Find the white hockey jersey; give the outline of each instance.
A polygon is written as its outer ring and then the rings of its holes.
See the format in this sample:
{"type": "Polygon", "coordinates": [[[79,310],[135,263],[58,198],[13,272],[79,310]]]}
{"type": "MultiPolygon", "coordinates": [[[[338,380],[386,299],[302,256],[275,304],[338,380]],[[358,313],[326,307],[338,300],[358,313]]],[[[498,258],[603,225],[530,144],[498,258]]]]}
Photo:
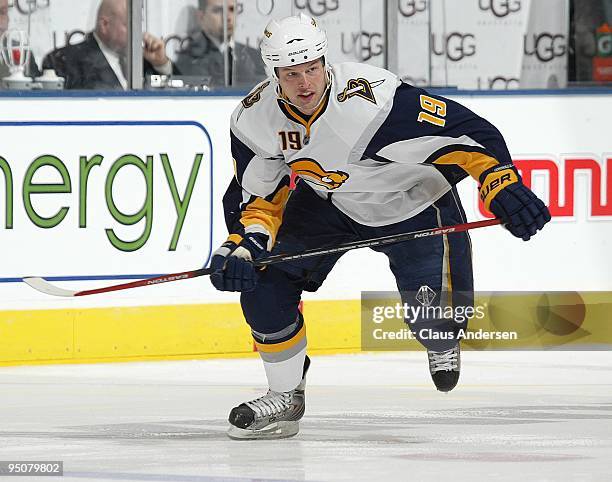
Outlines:
{"type": "Polygon", "coordinates": [[[316,192],[358,223],[371,226],[387,225],[408,219],[422,211],[451,189],[454,184],[469,174],[477,180],[484,171],[500,164],[513,164],[501,134],[489,123],[459,104],[403,83],[391,72],[365,64],[343,63],[331,67],[331,85],[322,103],[312,116],[305,116],[279,96],[275,82],[269,79],[257,85],[235,110],[231,119],[232,152],[236,175],[223,201],[230,233],[241,234],[245,231],[263,231],[274,237],[282,220],[282,213],[289,191],[289,177],[293,171],[316,192]]]}

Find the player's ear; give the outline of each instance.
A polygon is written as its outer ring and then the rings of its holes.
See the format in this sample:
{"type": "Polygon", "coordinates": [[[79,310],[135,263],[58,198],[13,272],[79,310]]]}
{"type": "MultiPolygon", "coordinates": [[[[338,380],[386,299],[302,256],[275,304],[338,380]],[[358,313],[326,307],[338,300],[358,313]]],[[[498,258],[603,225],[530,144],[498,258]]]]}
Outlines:
{"type": "Polygon", "coordinates": [[[108,22],[108,17],[104,16],[100,16],[97,21],[97,29],[103,34],[105,34],[107,30],[108,22]]]}

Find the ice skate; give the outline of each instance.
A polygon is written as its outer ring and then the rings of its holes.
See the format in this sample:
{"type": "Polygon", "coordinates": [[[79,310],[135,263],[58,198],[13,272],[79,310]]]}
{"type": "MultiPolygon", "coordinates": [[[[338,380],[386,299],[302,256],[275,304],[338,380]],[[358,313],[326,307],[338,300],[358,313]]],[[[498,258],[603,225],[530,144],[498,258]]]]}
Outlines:
{"type": "Polygon", "coordinates": [[[228,431],[228,436],[233,439],[243,440],[248,439],[277,439],[295,436],[299,431],[299,421],[305,412],[305,390],[306,374],[311,360],[306,356],[302,380],[296,389],[286,392],[277,392],[270,390],[262,397],[241,404],[231,410],[229,417],[230,427],[228,431]]]}
{"type": "Polygon", "coordinates": [[[428,350],[429,370],[437,390],[444,392],[450,392],[457,384],[460,373],[460,347],[458,343],[454,348],[445,351],[439,352],[428,350]]]}

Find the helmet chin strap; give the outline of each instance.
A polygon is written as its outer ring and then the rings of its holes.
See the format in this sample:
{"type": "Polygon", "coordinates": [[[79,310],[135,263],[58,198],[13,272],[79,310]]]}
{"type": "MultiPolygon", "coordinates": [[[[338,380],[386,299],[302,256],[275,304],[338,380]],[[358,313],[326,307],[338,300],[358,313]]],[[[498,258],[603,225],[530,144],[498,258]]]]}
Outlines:
{"type": "MultiPolygon", "coordinates": [[[[331,87],[331,71],[328,66],[325,66],[326,80],[326,87],[319,100],[315,107],[315,111],[321,105],[331,87]]],[[[282,92],[281,86],[279,81],[277,79],[277,86],[276,91],[278,99],[295,108],[300,110],[300,107],[290,101],[282,92]]]]}

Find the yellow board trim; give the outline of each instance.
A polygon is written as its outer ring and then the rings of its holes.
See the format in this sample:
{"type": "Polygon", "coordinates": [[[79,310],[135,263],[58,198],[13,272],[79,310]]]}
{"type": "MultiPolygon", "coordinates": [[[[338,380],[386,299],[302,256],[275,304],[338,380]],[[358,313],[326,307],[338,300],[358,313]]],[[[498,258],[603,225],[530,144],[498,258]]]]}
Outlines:
{"type": "Polygon", "coordinates": [[[239,304],[223,304],[102,308],[22,311],[0,311],[0,363],[13,362],[29,363],[39,361],[84,361],[131,358],[140,359],[202,354],[236,354],[253,352],[250,331],[244,320],[239,304]]]}
{"type": "MultiPolygon", "coordinates": [[[[249,327],[245,323],[239,303],[189,305],[12,311],[0,311],[0,365],[112,362],[247,357],[257,356],[249,327]]],[[[580,296],[586,305],[586,316],[580,327],[564,336],[555,335],[555,325],[548,331],[537,324],[535,308],[541,295],[530,293],[518,294],[496,301],[495,319],[470,323],[470,330],[488,329],[517,330],[520,336],[517,341],[498,341],[492,348],[485,342],[463,342],[464,349],[544,348],[561,345],[568,349],[589,346],[612,347],[612,324],[608,323],[609,313],[612,306],[612,292],[581,292],[569,297],[571,305],[575,296],[580,296]],[[523,310],[523,319],[518,319],[515,310],[523,310]]],[[[308,353],[315,354],[353,353],[362,350],[361,329],[361,316],[367,317],[360,300],[322,300],[304,302],[305,323],[308,327],[308,353]]],[[[555,304],[563,312],[565,295],[553,295],[559,297],[555,304]]],[[[402,349],[423,350],[415,340],[402,349]]],[[[491,302],[482,297],[476,299],[476,303],[491,302]]],[[[405,328],[405,324],[399,319],[398,328],[405,328]]],[[[567,324],[561,323],[560,330],[567,330],[567,324]]]]}
{"type": "MultiPolygon", "coordinates": [[[[23,365],[113,362],[248,357],[257,355],[249,326],[245,323],[239,303],[210,304],[42,310],[0,311],[0,366],[23,365]]],[[[304,303],[309,317],[309,353],[319,354],[350,353],[360,351],[359,322],[360,300],[344,301],[320,301],[304,303]]]]}

